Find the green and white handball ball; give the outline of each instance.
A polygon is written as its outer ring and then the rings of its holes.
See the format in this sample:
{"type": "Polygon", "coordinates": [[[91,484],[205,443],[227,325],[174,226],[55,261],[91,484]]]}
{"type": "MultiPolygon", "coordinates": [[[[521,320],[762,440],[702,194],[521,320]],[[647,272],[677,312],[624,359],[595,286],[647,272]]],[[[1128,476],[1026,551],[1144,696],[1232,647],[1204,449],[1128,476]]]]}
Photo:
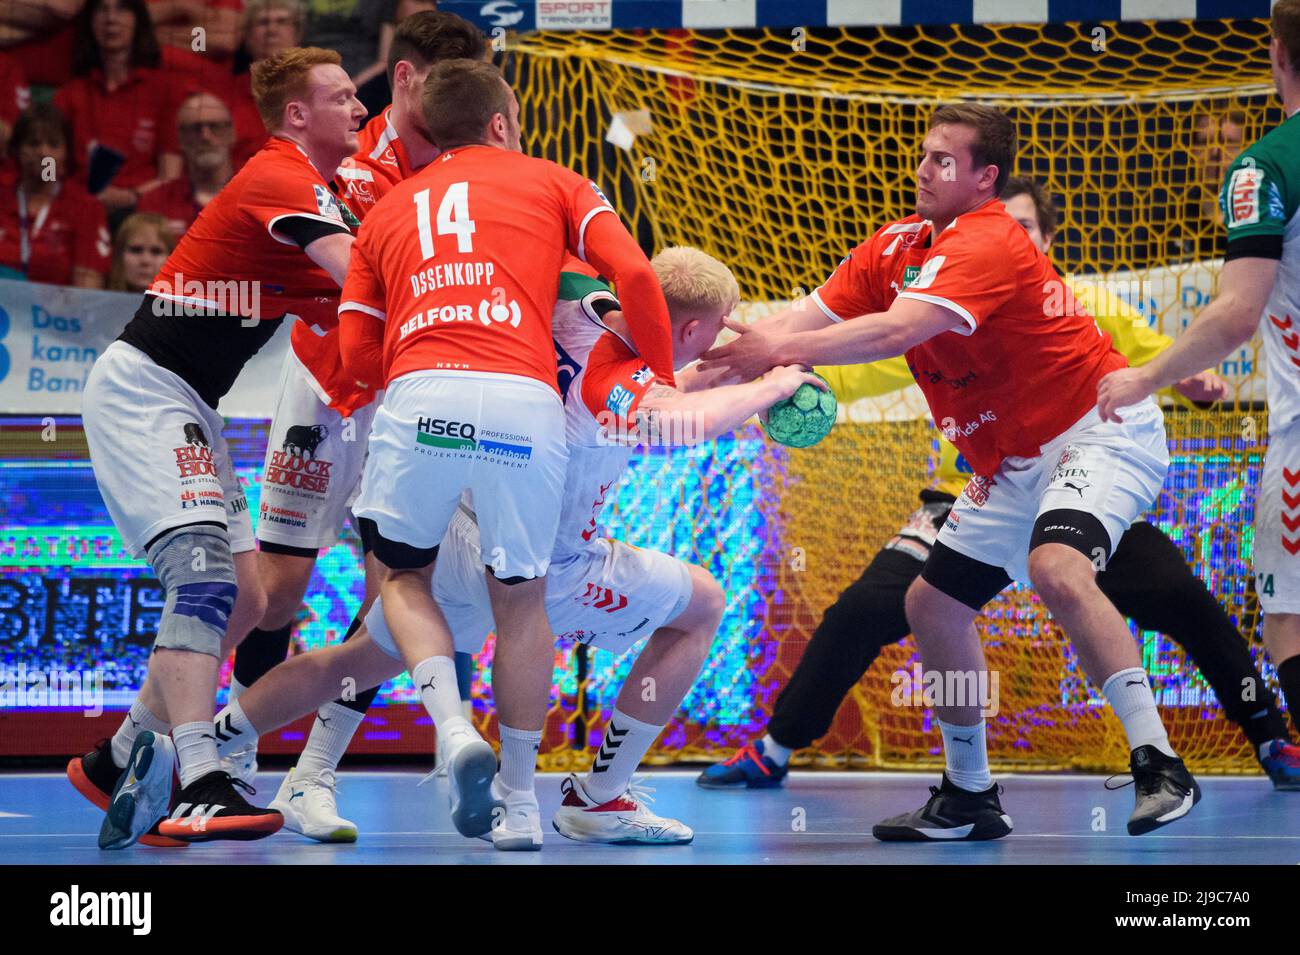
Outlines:
{"type": "Polygon", "coordinates": [[[835,422],[837,411],[837,401],[831,390],[823,391],[812,385],[805,383],[800,386],[793,395],[774,404],[769,409],[765,426],[766,433],[773,440],[788,447],[803,448],[816,444],[828,434],[835,422]]]}

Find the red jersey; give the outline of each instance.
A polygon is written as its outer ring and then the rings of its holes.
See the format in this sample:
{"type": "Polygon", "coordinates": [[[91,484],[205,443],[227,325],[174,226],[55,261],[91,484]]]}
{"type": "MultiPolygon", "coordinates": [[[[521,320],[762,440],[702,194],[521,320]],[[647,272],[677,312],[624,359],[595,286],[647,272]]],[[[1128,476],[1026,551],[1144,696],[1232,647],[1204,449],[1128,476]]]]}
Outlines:
{"type": "Polygon", "coordinates": [[[992,475],[1007,456],[1036,457],[1043,445],[1068,429],[1096,405],[1096,386],[1102,376],[1128,364],[1092,319],[1074,300],[1058,273],[996,199],[958,217],[936,239],[930,222],[915,215],[888,225],[853,250],[812,298],[835,321],[886,311],[897,296],[912,298],[946,307],[964,323],[907,351],[906,356],[911,373],[926,396],[934,421],[980,475],[992,475]]]}
{"type": "Polygon", "coordinates": [[[98,69],[70,81],[55,94],[54,103],[67,118],[74,132],[69,152],[84,185],[91,151],[95,145],[111,148],[124,156],[124,162],[110,184],[117,187],[134,188],[157,177],[159,159],[164,152],[179,153],[175,121],[175,85],[163,70],[139,68],[132,70],[127,81],[110,93],[105,87],[103,73],[98,69]]]}
{"type": "Polygon", "coordinates": [[[569,250],[584,259],[584,236],[590,220],[613,209],[593,183],[556,163],[489,146],[473,145],[452,149],[391,191],[366,218],[353,249],[339,311],[355,310],[384,320],[383,361],[386,382],[414,371],[450,369],[509,374],[532,378],[556,389],[557,366],[550,332],[561,267],[569,250]]]}
{"type": "Polygon", "coordinates": [[[215,408],[250,357],[273,335],[281,318],[301,318],[304,322],[331,321],[338,304],[338,286],[326,271],[313,263],[289,234],[302,234],[304,224],[320,235],[349,232],[340,207],[328,183],[296,143],[273,137],[204,209],[169,256],[121,338],[187,381],[207,404],[215,408]]]}
{"type": "Polygon", "coordinates": [[[203,208],[195,201],[192,184],[188,177],[184,177],[164,182],[146,192],[141,193],[135,212],[159,214],[164,218],[175,236],[179,238],[190,227],[203,208]]]}
{"type": "Polygon", "coordinates": [[[30,105],[30,90],[18,60],[10,56],[0,56],[0,120],[12,128],[19,114],[30,105]]]}
{"type": "MultiPolygon", "coordinates": [[[[340,196],[358,220],[363,220],[376,203],[401,181],[415,173],[390,117],[391,108],[372,118],[358,134],[359,150],[338,168],[335,182],[340,196]]],[[[375,389],[360,385],[344,370],[340,353],[337,317],[331,322],[322,322],[314,326],[298,323],[291,329],[291,349],[313,381],[317,393],[330,406],[345,418],[374,399],[375,389]]]]}
{"type": "Polygon", "coordinates": [[[24,202],[15,187],[0,191],[0,265],[26,274],[29,281],[60,285],[72,285],[75,267],[95,271],[106,278],[111,265],[111,243],[103,207],[74,180],[65,180],[50,204],[39,214],[26,213],[24,202]],[[23,254],[24,217],[26,221],[28,258],[24,269],[23,254]]]}

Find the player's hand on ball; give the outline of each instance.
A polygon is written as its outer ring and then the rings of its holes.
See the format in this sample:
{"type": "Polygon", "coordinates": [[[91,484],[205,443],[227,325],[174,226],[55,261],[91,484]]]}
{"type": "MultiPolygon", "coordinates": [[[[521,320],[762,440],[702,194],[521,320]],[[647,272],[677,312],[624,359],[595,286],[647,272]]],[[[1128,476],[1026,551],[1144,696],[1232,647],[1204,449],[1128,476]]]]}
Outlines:
{"type": "Polygon", "coordinates": [[[728,343],[705,352],[699,366],[701,373],[721,372],[740,381],[750,381],[759,377],[777,364],[775,356],[780,340],[780,335],[738,321],[728,316],[724,321],[725,327],[737,333],[738,337],[728,343]]]}
{"type": "Polygon", "coordinates": [[[1212,371],[1205,371],[1178,382],[1173,386],[1176,391],[1191,401],[1198,403],[1211,403],[1224,400],[1228,396],[1229,386],[1227,382],[1212,371]]]}
{"type": "Polygon", "coordinates": [[[803,365],[790,365],[773,368],[763,378],[775,385],[779,390],[778,399],[791,397],[803,383],[809,384],[823,391],[829,391],[829,387],[825,380],[809,371],[803,365]]]}
{"type": "Polygon", "coordinates": [[[1122,418],[1117,413],[1117,409],[1138,403],[1151,394],[1154,388],[1144,369],[1131,367],[1117,370],[1103,377],[1098,384],[1098,410],[1102,421],[1122,422],[1122,418]]]}

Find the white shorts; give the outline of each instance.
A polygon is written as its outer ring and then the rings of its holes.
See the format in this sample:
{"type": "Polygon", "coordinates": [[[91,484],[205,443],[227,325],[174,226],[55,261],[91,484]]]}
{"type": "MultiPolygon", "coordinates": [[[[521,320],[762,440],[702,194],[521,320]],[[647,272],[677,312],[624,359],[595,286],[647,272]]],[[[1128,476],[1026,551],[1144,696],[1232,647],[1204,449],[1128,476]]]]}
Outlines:
{"type": "Polygon", "coordinates": [[[253,550],[254,542],[247,500],[233,468],[227,444],[221,432],[224,418],[202,401],[192,387],[174,373],[162,368],[134,346],[115,340],[93,365],[83,397],[83,425],[99,491],[130,555],[141,557],[148,542],[169,529],[197,522],[218,522],[227,527],[232,553],[253,550]]]}
{"type": "Polygon", "coordinates": [[[1005,459],[993,477],[973,476],[952,508],[936,540],[973,560],[1004,569],[1014,581],[1028,582],[1028,551],[1037,516],[1053,510],[1079,510],[1095,516],[1109,536],[1109,553],[1096,555],[1104,560],[1113,553],[1126,529],[1152,505],[1162,486],[1170,463],[1161,409],[1151,399],[1119,410],[1123,423],[1101,422],[1095,408],[1068,430],[1042,447],[1039,457],[1005,459]]]}
{"type": "Polygon", "coordinates": [[[1278,430],[1271,431],[1255,507],[1253,567],[1257,594],[1264,613],[1300,613],[1300,419],[1278,430]]]}
{"type": "MultiPolygon", "coordinates": [[[[546,612],[554,634],[619,654],[682,614],[691,599],[693,584],[687,563],[660,552],[636,548],[618,541],[597,538],[581,553],[552,564],[547,579],[546,612]]],[[[494,625],[476,524],[462,508],[454,516],[439,551],[433,577],[433,594],[448,621],[456,652],[479,653],[494,625]]],[[[376,602],[366,619],[367,630],[378,645],[392,656],[399,656],[382,614],[382,603],[376,602]]]]}
{"type": "Polygon", "coordinates": [[[374,418],[361,490],[353,509],[357,517],[373,520],[382,539],[420,550],[430,550],[441,542],[464,491],[469,491],[477,514],[484,556],[498,578],[537,578],[546,574],[557,528],[567,461],[563,408],[555,388],[526,377],[464,372],[424,372],[404,375],[391,383],[374,418]]]}
{"type": "Polygon", "coordinates": [[[337,541],[350,505],[358,493],[366,453],[367,439],[378,402],[372,402],[345,419],[323,401],[298,358],[290,351],[287,355],[278,398],[270,428],[261,486],[257,533],[258,541],[308,549],[332,547],[337,541]]]}

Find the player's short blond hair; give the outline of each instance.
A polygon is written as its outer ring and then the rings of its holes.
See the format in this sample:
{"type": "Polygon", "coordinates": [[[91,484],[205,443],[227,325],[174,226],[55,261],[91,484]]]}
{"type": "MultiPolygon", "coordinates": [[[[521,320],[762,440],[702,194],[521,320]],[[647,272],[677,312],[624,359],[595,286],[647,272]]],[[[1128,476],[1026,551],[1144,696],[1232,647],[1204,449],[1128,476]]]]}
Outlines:
{"type": "Polygon", "coordinates": [[[738,282],[728,267],[718,259],[696,248],[683,246],[665,248],[650,261],[661,285],[670,313],[696,319],[700,312],[729,313],[738,305],[740,296],[738,282]]]}
{"type": "Polygon", "coordinates": [[[310,70],[317,65],[342,65],[341,55],[335,51],[314,47],[291,47],[255,64],[252,68],[251,84],[253,97],[260,116],[266,129],[273,133],[279,130],[283,122],[284,107],[292,100],[304,98],[308,94],[310,70]]]}

